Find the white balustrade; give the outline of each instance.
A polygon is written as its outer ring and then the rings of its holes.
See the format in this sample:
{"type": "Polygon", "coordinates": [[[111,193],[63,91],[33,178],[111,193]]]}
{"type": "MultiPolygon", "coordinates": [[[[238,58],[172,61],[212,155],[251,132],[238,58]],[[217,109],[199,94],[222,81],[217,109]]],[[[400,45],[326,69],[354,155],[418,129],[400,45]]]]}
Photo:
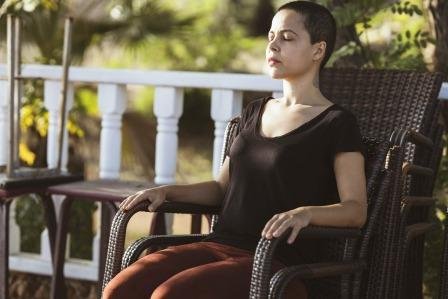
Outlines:
{"type": "Polygon", "coordinates": [[[18,254],[20,251],[20,228],[17,224],[15,220],[16,211],[16,201],[12,201],[10,205],[9,222],[9,232],[10,236],[9,243],[9,251],[11,255],[18,254]]]}
{"type": "MultiPolygon", "coordinates": [[[[157,184],[174,184],[176,171],[178,144],[178,122],[183,110],[183,89],[171,87],[156,87],[154,95],[154,102],[153,111],[157,118],[157,130],[155,156],[155,177],[154,182],[157,184]]],[[[167,233],[171,235],[174,216],[172,213],[165,213],[165,224],[167,233]]]]}
{"type": "Polygon", "coordinates": [[[438,96],[440,100],[448,100],[448,82],[444,82],[443,84],[442,82],[442,86],[441,88],[438,96]]]}
{"type": "MultiPolygon", "coordinates": [[[[157,118],[157,127],[155,169],[155,184],[175,184],[178,144],[178,123],[183,111],[184,88],[206,88],[212,90],[210,113],[215,125],[213,151],[213,175],[216,179],[218,172],[225,127],[231,118],[241,113],[242,105],[242,91],[246,90],[271,92],[274,98],[282,97],[282,82],[263,75],[167,71],[116,70],[78,67],[71,67],[69,73],[69,85],[68,110],[73,105],[73,83],[84,83],[98,85],[98,99],[102,120],[101,124],[99,174],[100,178],[115,179],[120,178],[121,137],[122,116],[126,108],[126,85],[142,85],[155,87],[154,112],[157,118]]],[[[27,77],[43,78],[45,80],[44,91],[45,106],[49,112],[49,118],[47,160],[49,167],[55,167],[57,163],[57,147],[58,137],[57,126],[59,119],[60,83],[62,68],[58,66],[24,65],[21,73],[27,77]]],[[[14,220],[14,203],[11,210],[10,268],[14,270],[47,275],[51,275],[52,271],[47,229],[41,233],[41,254],[29,254],[20,252],[20,230],[14,220]]],[[[64,272],[67,277],[94,281],[98,279],[98,250],[100,233],[98,228],[92,244],[93,256],[91,261],[69,258],[68,251],[64,272]]],[[[0,99],[0,140],[8,140],[8,103],[6,95],[5,65],[0,65],[0,99]]],[[[8,146],[4,142],[0,147],[0,165],[5,165],[8,157],[8,146]]],[[[439,95],[440,99],[448,100],[448,83],[444,83],[439,95]]],[[[66,137],[63,152],[63,166],[66,167],[67,159],[67,139],[66,137]]],[[[171,234],[172,214],[167,214],[167,231],[171,234]]],[[[70,236],[68,236],[67,251],[69,248],[70,236]]],[[[56,211],[59,205],[56,199],[56,211]]]]}
{"type": "Polygon", "coordinates": [[[242,92],[240,91],[216,89],[213,89],[211,99],[211,116],[215,123],[213,153],[213,177],[217,179],[220,167],[220,160],[224,139],[224,133],[227,125],[230,119],[240,114],[242,110],[242,92]]]}
{"type": "Polygon", "coordinates": [[[49,234],[48,229],[45,228],[41,234],[40,243],[41,241],[41,249],[40,256],[43,261],[48,261],[46,262],[51,263],[51,249],[49,239],[49,234]]]}
{"type": "Polygon", "coordinates": [[[8,158],[9,154],[9,144],[5,141],[9,140],[9,101],[7,93],[7,81],[0,81],[0,138],[3,142],[0,145],[0,165],[7,165],[8,158]]]}
{"type": "Polygon", "coordinates": [[[183,90],[178,88],[168,87],[159,87],[155,88],[154,105],[153,109],[157,119],[156,151],[155,152],[155,184],[171,184],[175,182],[175,178],[178,146],[178,124],[183,108],[183,90]]]}
{"type": "Polygon", "coordinates": [[[283,92],[279,91],[275,91],[277,92],[273,92],[272,95],[274,98],[279,98],[283,97],[283,92]]]}
{"type": "Polygon", "coordinates": [[[102,115],[100,144],[100,178],[107,179],[118,179],[120,174],[121,150],[121,137],[122,115],[126,107],[126,88],[124,85],[110,84],[100,84],[98,88],[98,95],[99,107],[102,115]]]}
{"type": "MultiPolygon", "coordinates": [[[[57,167],[59,136],[58,126],[60,119],[60,107],[61,81],[52,81],[46,80],[44,84],[44,104],[49,113],[48,120],[47,149],[47,164],[49,168],[53,168],[57,167]]],[[[68,132],[65,128],[64,133],[62,155],[62,170],[67,171],[68,153],[68,132]]],[[[67,89],[66,120],[69,110],[72,108],[74,100],[74,89],[73,84],[69,83],[67,89]]]]}

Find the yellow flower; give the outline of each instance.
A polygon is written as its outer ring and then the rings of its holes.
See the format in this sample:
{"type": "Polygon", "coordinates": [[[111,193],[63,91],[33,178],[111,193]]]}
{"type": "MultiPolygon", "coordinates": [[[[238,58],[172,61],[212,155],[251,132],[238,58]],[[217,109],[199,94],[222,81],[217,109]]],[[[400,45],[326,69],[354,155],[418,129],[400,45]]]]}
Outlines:
{"type": "Polygon", "coordinates": [[[33,165],[35,160],[36,156],[27,146],[27,145],[21,142],[19,148],[19,156],[21,160],[22,160],[29,165],[33,165]]]}

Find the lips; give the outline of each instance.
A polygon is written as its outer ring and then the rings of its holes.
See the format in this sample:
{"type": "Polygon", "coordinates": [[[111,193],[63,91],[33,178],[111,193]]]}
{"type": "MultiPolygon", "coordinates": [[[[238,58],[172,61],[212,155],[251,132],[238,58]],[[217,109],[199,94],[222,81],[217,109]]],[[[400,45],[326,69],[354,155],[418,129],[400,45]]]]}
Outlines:
{"type": "Polygon", "coordinates": [[[278,63],[280,63],[280,61],[273,58],[269,58],[268,61],[268,62],[270,65],[278,63]]]}

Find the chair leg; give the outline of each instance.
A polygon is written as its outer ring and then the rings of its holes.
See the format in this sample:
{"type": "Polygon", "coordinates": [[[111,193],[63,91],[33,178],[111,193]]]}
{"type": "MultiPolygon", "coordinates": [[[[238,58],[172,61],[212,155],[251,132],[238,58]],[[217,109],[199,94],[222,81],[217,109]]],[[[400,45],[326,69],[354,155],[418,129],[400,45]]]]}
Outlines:
{"type": "MultiPolygon", "coordinates": [[[[153,213],[153,217],[150,224],[149,235],[166,235],[166,234],[165,213],[157,212],[153,213]]],[[[158,250],[159,250],[159,246],[153,245],[155,246],[150,246],[146,249],[146,253],[144,254],[149,254],[158,250]]]]}
{"type": "Polygon", "coordinates": [[[194,234],[198,234],[201,232],[202,216],[201,214],[195,214],[191,215],[191,233],[194,234]]]}
{"type": "Polygon", "coordinates": [[[9,282],[8,280],[9,276],[9,203],[6,199],[1,199],[0,206],[0,223],[1,227],[0,240],[0,259],[1,257],[0,266],[0,299],[5,299],[9,298],[9,287],[8,289],[9,282]]]}
{"type": "Polygon", "coordinates": [[[106,257],[107,257],[107,250],[110,232],[112,220],[118,209],[114,203],[110,202],[101,202],[101,226],[100,243],[99,266],[98,278],[97,293],[97,298],[101,299],[102,293],[103,278],[104,274],[106,257]]]}
{"type": "Polygon", "coordinates": [[[43,193],[38,195],[40,196],[44,210],[44,214],[46,226],[48,231],[50,247],[52,262],[54,262],[55,244],[57,224],[55,209],[53,201],[51,195],[43,193]]]}
{"type": "Polygon", "coordinates": [[[165,218],[164,213],[156,212],[153,215],[152,221],[151,222],[149,235],[165,235],[166,233],[166,229],[165,218]]]}
{"type": "Polygon", "coordinates": [[[56,236],[54,251],[53,274],[51,284],[51,288],[50,295],[52,299],[62,299],[66,298],[66,290],[64,278],[64,266],[65,260],[66,242],[68,230],[69,217],[71,205],[72,205],[73,199],[66,197],[61,204],[61,208],[59,217],[59,221],[57,229],[56,236]]]}

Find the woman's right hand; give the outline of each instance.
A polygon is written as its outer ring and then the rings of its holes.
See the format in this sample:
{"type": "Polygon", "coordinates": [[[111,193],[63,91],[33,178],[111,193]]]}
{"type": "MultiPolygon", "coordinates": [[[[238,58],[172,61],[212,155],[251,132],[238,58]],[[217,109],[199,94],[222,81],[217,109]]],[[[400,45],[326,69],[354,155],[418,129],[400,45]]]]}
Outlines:
{"type": "Polygon", "coordinates": [[[126,211],[143,201],[148,200],[149,204],[148,207],[148,211],[153,212],[166,200],[167,186],[159,186],[152,188],[143,190],[136,193],[126,198],[119,206],[120,210],[126,211]]]}

